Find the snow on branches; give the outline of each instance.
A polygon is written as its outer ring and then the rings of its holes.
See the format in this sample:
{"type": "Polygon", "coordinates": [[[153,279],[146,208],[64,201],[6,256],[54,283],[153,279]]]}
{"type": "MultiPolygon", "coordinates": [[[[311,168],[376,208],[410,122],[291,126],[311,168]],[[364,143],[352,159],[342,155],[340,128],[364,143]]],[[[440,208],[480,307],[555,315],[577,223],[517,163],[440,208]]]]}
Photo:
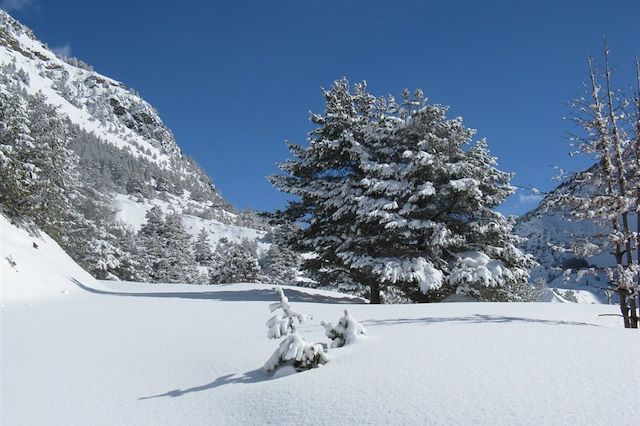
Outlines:
{"type": "MultiPolygon", "coordinates": [[[[317,282],[352,282],[361,286],[369,286],[370,303],[380,303],[382,290],[393,288],[419,299],[427,293],[441,295],[456,288],[440,289],[449,283],[450,267],[460,253],[473,250],[482,252],[509,268],[514,267],[526,270],[534,264],[533,259],[521,252],[507,249],[517,243],[512,221],[494,210],[515,190],[510,184],[511,175],[496,168],[497,160],[490,155],[486,140],[473,141],[475,131],[464,126],[461,118],[447,118],[447,107],[428,103],[421,91],[403,93],[399,101],[393,97],[377,98],[367,93],[366,83],[355,84],[352,89],[346,79],[335,81],[330,90],[325,90],[326,110],[323,115],[315,114],[310,117],[316,127],[310,134],[308,146],[289,145],[293,158],[279,165],[284,174],[271,176],[270,180],[277,189],[298,197],[282,214],[285,219],[300,223],[292,240],[298,249],[315,255],[304,260],[302,267],[317,282]]],[[[517,280],[527,283],[527,274],[517,274],[517,280]]]]}
{"type": "Polygon", "coordinates": [[[273,372],[284,366],[292,366],[297,372],[313,368],[326,363],[329,359],[326,352],[326,347],[322,344],[312,343],[305,340],[296,332],[296,326],[310,317],[296,311],[290,305],[281,287],[275,287],[280,301],[269,305],[270,313],[280,309],[284,312],[278,313],[271,318],[266,324],[269,330],[268,337],[274,339],[286,336],[279,346],[265,364],[264,369],[268,372],[273,372]]]}
{"type": "Polygon", "coordinates": [[[266,322],[268,329],[268,337],[272,339],[278,339],[284,336],[290,335],[296,332],[297,324],[304,322],[307,318],[307,316],[294,310],[289,303],[287,298],[284,294],[282,288],[278,286],[276,290],[280,300],[279,302],[272,303],[269,307],[270,313],[280,309],[284,312],[276,314],[266,322]]]}
{"type": "Polygon", "coordinates": [[[302,371],[317,367],[328,362],[329,360],[325,347],[321,344],[317,344],[311,343],[303,339],[300,335],[296,333],[288,336],[282,341],[277,349],[267,361],[263,368],[268,372],[273,372],[282,367],[288,365],[292,366],[297,371],[302,371]]]}
{"type": "Polygon", "coordinates": [[[335,326],[331,323],[321,322],[321,324],[325,329],[326,336],[331,340],[331,348],[338,348],[355,342],[359,338],[366,335],[366,330],[345,308],[344,315],[335,326]]]}

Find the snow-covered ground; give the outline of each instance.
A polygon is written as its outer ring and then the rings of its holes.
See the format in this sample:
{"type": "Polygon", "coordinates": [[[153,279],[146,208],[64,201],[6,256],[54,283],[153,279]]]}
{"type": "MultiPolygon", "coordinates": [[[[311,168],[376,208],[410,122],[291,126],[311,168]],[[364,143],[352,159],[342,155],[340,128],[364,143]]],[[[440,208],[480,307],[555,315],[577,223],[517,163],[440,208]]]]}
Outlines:
{"type": "MultiPolygon", "coordinates": [[[[198,287],[119,284],[102,283],[109,293],[91,292],[66,296],[60,300],[33,304],[9,303],[2,307],[2,425],[221,424],[600,424],[632,424],[640,411],[634,398],[617,399],[613,396],[637,393],[640,380],[637,357],[640,339],[637,331],[622,329],[619,318],[599,315],[616,313],[615,308],[603,305],[553,304],[512,304],[348,305],[350,312],[366,326],[369,337],[351,346],[330,350],[331,361],[320,369],[271,379],[260,368],[278,345],[266,337],[265,321],[270,317],[267,307],[276,298],[269,286],[249,284],[198,287]],[[620,365],[626,367],[626,375],[619,374],[620,365]]],[[[315,317],[299,329],[308,340],[327,341],[319,320],[336,321],[342,313],[346,296],[289,288],[288,297],[297,309],[315,317]]]]}
{"type": "Polygon", "coordinates": [[[262,284],[235,284],[211,286],[163,285],[96,281],[78,267],[46,236],[35,237],[2,221],[0,425],[170,425],[355,424],[510,424],[633,424],[640,414],[635,396],[640,389],[639,336],[637,330],[624,330],[615,306],[559,303],[518,304],[466,303],[374,306],[338,293],[291,287],[284,290],[295,309],[314,317],[298,329],[306,340],[329,343],[320,321],[336,322],[346,307],[367,329],[368,337],[343,348],[329,350],[330,363],[308,372],[270,377],[260,369],[279,343],[267,338],[268,305],[277,299],[271,286],[262,284]],[[14,267],[4,257],[11,255],[14,267]]]}
{"type": "MultiPolygon", "coordinates": [[[[14,302],[39,303],[50,298],[59,299],[71,294],[84,292],[74,284],[75,280],[85,282],[93,286],[100,286],[89,273],[84,270],[67,255],[57,243],[46,234],[34,228],[19,227],[12,225],[4,215],[0,214],[0,306],[6,303],[14,302]]],[[[2,328],[3,334],[5,329],[4,324],[2,328]]]]}

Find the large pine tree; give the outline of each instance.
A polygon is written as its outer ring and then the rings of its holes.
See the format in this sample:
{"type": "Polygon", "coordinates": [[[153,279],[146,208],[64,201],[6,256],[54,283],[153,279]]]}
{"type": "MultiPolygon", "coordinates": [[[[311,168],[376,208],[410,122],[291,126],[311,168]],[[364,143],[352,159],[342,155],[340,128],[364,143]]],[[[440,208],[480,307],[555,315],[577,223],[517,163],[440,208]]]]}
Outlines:
{"type": "Polygon", "coordinates": [[[494,210],[514,190],[509,184],[510,174],[497,170],[483,140],[471,146],[474,131],[465,127],[460,118],[446,118],[446,107],[428,104],[419,90],[412,97],[407,91],[399,104],[393,97],[377,99],[367,93],[365,84],[356,84],[352,95],[345,79],[335,82],[330,91],[325,91],[326,109],[324,115],[312,114],[311,121],[318,126],[311,132],[308,147],[289,145],[294,158],[279,166],[288,174],[272,176],[271,181],[279,190],[298,196],[281,215],[303,223],[294,242],[297,249],[314,253],[302,266],[324,285],[345,281],[369,287],[371,303],[380,303],[380,289],[388,286],[399,287],[416,300],[423,294],[442,290],[463,292],[480,299],[503,300],[518,299],[511,290],[527,280],[532,259],[516,248],[516,239],[511,233],[512,222],[494,210]]]}

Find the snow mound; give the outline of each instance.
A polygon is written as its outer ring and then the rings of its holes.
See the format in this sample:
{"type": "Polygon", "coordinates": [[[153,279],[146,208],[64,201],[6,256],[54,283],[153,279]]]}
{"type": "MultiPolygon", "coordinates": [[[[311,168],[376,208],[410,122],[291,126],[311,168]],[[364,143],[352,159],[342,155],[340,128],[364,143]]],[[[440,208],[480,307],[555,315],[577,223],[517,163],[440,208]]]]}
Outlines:
{"type": "Polygon", "coordinates": [[[32,302],[40,299],[59,298],[72,293],[78,293],[82,291],[75,282],[80,282],[93,288],[100,287],[99,283],[68,256],[58,244],[45,233],[36,229],[29,229],[20,227],[13,224],[4,216],[0,214],[0,304],[15,302],[32,302]]]}
{"type": "Polygon", "coordinates": [[[571,303],[594,304],[601,304],[601,302],[595,294],[586,290],[579,290],[563,288],[554,288],[545,288],[541,302],[558,303],[571,303]]]}

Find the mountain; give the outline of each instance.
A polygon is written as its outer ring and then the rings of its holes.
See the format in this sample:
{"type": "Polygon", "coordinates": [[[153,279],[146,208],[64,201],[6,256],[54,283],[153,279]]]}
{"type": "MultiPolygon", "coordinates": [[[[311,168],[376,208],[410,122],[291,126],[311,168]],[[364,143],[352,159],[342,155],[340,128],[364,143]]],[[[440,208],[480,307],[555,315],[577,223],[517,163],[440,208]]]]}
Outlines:
{"type": "MultiPolygon", "coordinates": [[[[604,192],[582,178],[585,173],[597,174],[600,166],[596,164],[588,169],[568,179],[547,195],[536,208],[519,218],[514,229],[519,236],[526,238],[522,248],[535,256],[540,265],[533,269],[531,276],[532,281],[541,278],[551,287],[572,290],[587,290],[593,292],[603,301],[610,301],[611,293],[606,290],[608,278],[602,268],[615,265],[614,255],[606,251],[590,256],[582,256],[575,253],[573,249],[576,241],[588,240],[599,247],[607,247],[611,245],[603,236],[611,232],[602,225],[592,220],[576,220],[572,218],[569,208],[556,205],[554,201],[565,195],[573,195],[587,198],[604,192]],[[590,269],[598,271],[594,274],[585,272],[590,269]]],[[[630,224],[636,224],[635,214],[630,213],[630,224]]]]}
{"type": "MultiPolygon", "coordinates": [[[[73,257],[93,273],[89,252],[109,252],[96,261],[108,276],[115,278],[118,274],[103,265],[128,250],[127,238],[135,235],[146,221],[145,214],[156,205],[165,214],[178,213],[188,234],[194,238],[204,227],[213,249],[223,236],[231,241],[261,240],[270,228],[253,213],[236,209],[222,197],[206,172],[182,152],[171,131],[163,122],[155,108],[122,83],[94,71],[91,66],[77,59],[57,55],[35,36],[33,32],[0,9],[0,93],[8,104],[11,100],[27,117],[26,127],[35,127],[38,113],[34,108],[40,108],[65,128],[64,144],[71,152],[73,170],[60,170],[61,166],[53,167],[49,172],[63,174],[59,177],[76,183],[60,192],[74,206],[72,214],[81,218],[69,219],[58,240],[73,257]],[[73,252],[76,246],[70,228],[80,228],[77,221],[82,221],[97,238],[83,243],[87,248],[73,252]]],[[[7,113],[3,119],[0,110],[0,130],[10,131],[8,121],[16,118],[7,113]]],[[[45,174],[37,164],[26,164],[27,174],[45,174]]],[[[1,162],[8,161],[5,154],[16,150],[4,141],[1,162]]],[[[259,255],[266,252],[268,244],[260,243],[257,250],[259,255]]],[[[35,143],[26,142],[34,150],[40,149],[35,143]]]]}

